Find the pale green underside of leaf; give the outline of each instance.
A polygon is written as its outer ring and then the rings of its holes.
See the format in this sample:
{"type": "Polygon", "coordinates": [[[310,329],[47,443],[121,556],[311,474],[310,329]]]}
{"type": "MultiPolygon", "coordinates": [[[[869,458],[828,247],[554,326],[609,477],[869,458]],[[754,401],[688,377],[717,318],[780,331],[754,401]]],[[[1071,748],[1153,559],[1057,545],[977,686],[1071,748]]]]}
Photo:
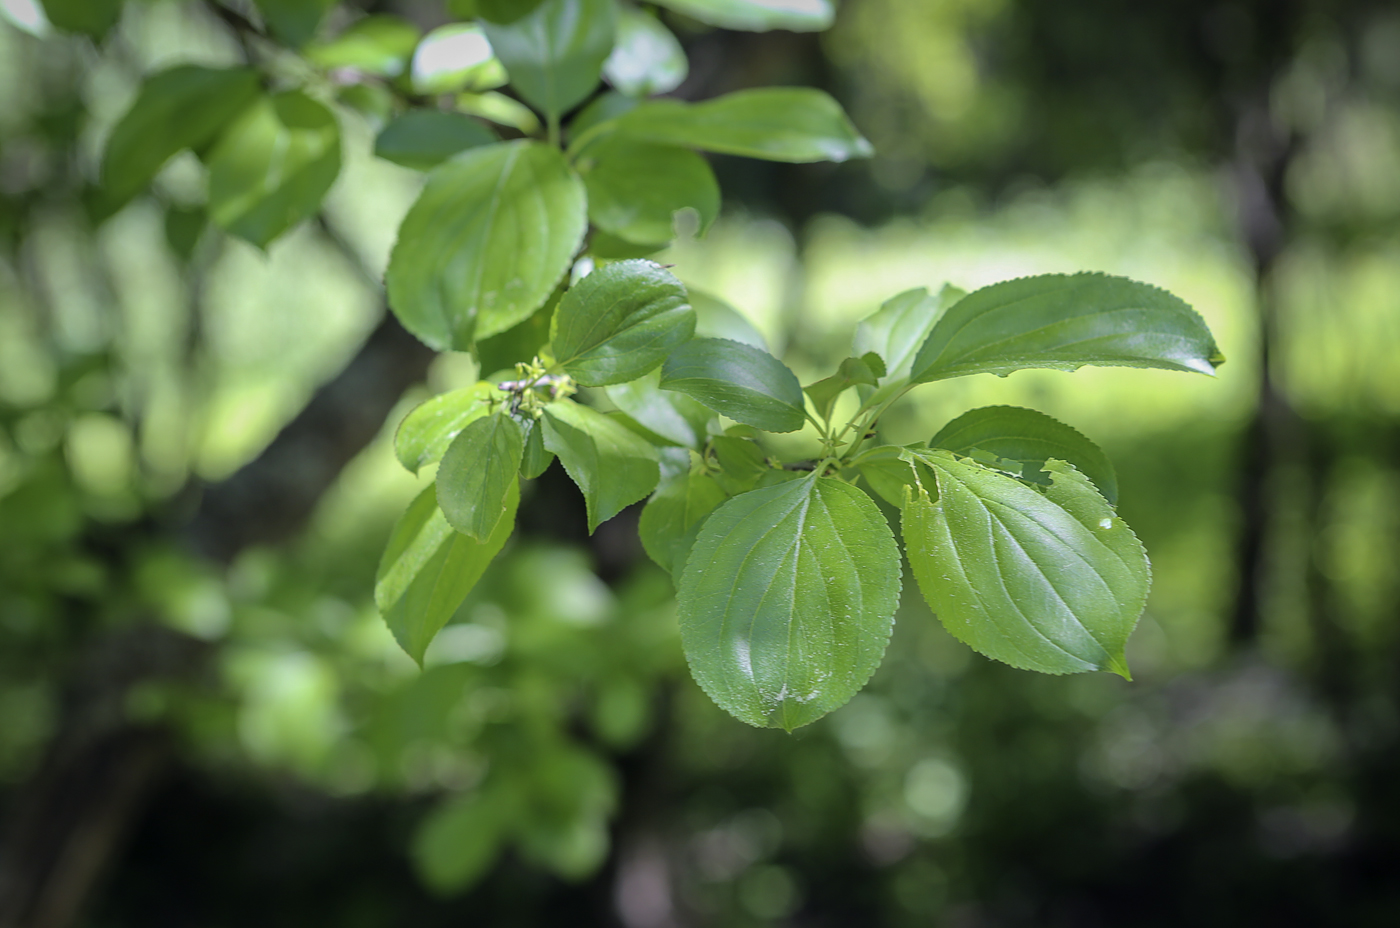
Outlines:
{"type": "Polygon", "coordinates": [[[585,498],[590,533],[625,507],[646,497],[656,486],[660,478],[656,451],[650,443],[636,435],[619,422],[591,408],[566,400],[548,404],[541,420],[545,448],[556,455],[585,498]]]}
{"type": "Polygon", "coordinates": [[[1211,373],[1224,360],[1203,320],[1189,305],[1166,291],[1136,281],[1094,273],[1025,277],[985,287],[963,298],[942,316],[916,355],[910,380],[920,383],[977,373],[1007,374],[1025,368],[1073,370],[1085,365],[1121,366],[1211,373]]]}
{"type": "Polygon", "coordinates": [[[487,399],[493,394],[502,395],[493,384],[483,381],[474,385],[435,396],[416,407],[407,415],[397,430],[394,441],[396,457],[405,468],[414,473],[421,467],[438,461],[462,429],[488,411],[487,399]]]}
{"type": "Polygon", "coordinates": [[[721,414],[754,427],[776,432],[789,432],[801,429],[805,421],[805,401],[801,386],[794,374],[776,358],[750,345],[725,339],[692,339],[671,354],[662,366],[661,389],[683,393],[721,414]]]}
{"type": "Polygon", "coordinates": [[[436,169],[402,223],[385,278],[391,306],[406,329],[437,350],[469,350],[473,341],[505,331],[528,317],[543,304],[567,270],[587,226],[584,188],[558,150],[540,142],[517,141],[471,149],[436,169]]]}
{"type": "Polygon", "coordinates": [[[782,29],[797,32],[825,30],[831,26],[834,15],[832,0],[658,0],[659,4],[708,24],[736,30],[759,31],[782,29]]]}
{"type": "Polygon", "coordinates": [[[703,234],[717,216],[720,208],[720,191],[712,171],[704,158],[687,149],[636,142],[612,135],[589,147],[583,175],[589,198],[589,214],[594,225],[629,242],[645,245],[669,242],[674,236],[674,216],[680,209],[694,209],[699,218],[698,234],[703,234]]]}
{"type": "Polygon", "coordinates": [[[1060,460],[1046,463],[1053,484],[1044,492],[951,453],[937,450],[910,454],[934,486],[910,493],[903,511],[903,534],[911,566],[926,600],[950,633],[982,654],[1019,668],[1057,674],[1105,669],[1128,677],[1123,649],[1145,605],[1151,575],[1145,552],[1131,530],[1081,474],[1060,460]]]}
{"type": "Polygon", "coordinates": [[[517,482],[523,453],[524,439],[521,428],[509,414],[499,411],[493,415],[476,419],[464,428],[447,450],[436,475],[437,497],[439,506],[452,527],[477,541],[488,538],[504,511],[509,488],[517,482]]]}
{"type": "Polygon", "coordinates": [[[617,6],[614,0],[547,0],[530,14],[508,25],[486,23],[484,28],[491,45],[510,77],[511,85],[529,103],[546,114],[561,115],[586,99],[598,85],[603,64],[612,51],[617,29],[617,6]]]}
{"type": "Polygon", "coordinates": [[[396,524],[378,570],[375,592],[377,606],[401,647],[421,665],[424,652],[438,632],[448,622],[512,533],[519,499],[519,487],[513,482],[508,492],[505,512],[486,542],[478,542],[452,529],[437,505],[435,487],[429,487],[420,494],[396,524]]]}
{"type": "Polygon", "coordinates": [[[709,516],[692,548],[678,584],[678,603],[683,645],[695,680],[718,705],[748,724],[790,730],[805,725],[847,702],[877,669],[888,642],[900,589],[900,560],[897,546],[882,515],[866,494],[836,479],[808,477],[752,491],[727,501],[709,516]]]}
{"type": "Polygon", "coordinates": [[[886,300],[877,311],[857,325],[853,342],[853,353],[860,355],[873,351],[882,358],[886,366],[886,374],[881,379],[881,385],[901,384],[908,379],[915,355],[935,325],[949,307],[966,295],[961,289],[946,285],[936,294],[930,294],[926,288],[910,289],[886,300]]]}
{"type": "Polygon", "coordinates": [[[855,129],[838,103],[823,91],[792,87],[743,90],[695,105],[670,99],[646,102],[618,118],[614,124],[618,134],[640,141],[785,162],[843,161],[870,156],[874,149],[855,129]]]}
{"type": "Polygon", "coordinates": [[[653,14],[625,6],[620,14],[616,44],[603,66],[603,75],[611,85],[623,93],[633,96],[646,96],[672,91],[684,81],[688,72],[688,59],[678,40],[653,14]]]}

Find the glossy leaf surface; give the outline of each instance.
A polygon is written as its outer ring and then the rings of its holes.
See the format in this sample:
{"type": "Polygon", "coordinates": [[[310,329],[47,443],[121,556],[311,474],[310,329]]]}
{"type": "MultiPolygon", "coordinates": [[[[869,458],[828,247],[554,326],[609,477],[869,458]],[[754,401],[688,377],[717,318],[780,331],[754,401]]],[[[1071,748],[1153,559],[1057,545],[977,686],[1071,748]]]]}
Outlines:
{"type": "Polygon", "coordinates": [[[453,441],[444,455],[436,476],[438,505],[453,528],[476,540],[488,539],[505,510],[507,494],[518,478],[524,447],[524,436],[519,425],[508,413],[497,412],[471,421],[453,441]]]}
{"type": "Polygon", "coordinates": [[[656,452],[652,445],[613,419],[586,406],[566,400],[548,404],[541,419],[545,448],[556,455],[585,498],[590,533],[625,507],[646,497],[657,485],[660,475],[656,452]]]}
{"type": "Polygon", "coordinates": [[[405,468],[414,473],[421,467],[440,460],[450,444],[469,423],[485,415],[489,408],[486,400],[493,394],[502,395],[493,384],[481,382],[474,385],[435,396],[416,407],[406,416],[396,431],[394,443],[396,457],[405,468]]]}
{"type": "Polygon", "coordinates": [[[665,485],[645,506],[640,517],[638,531],[644,549],[650,558],[674,577],[685,563],[703,520],[716,508],[728,499],[728,495],[710,476],[696,472],[689,472],[665,485]]]}
{"type": "Polygon", "coordinates": [[[834,16],[834,8],[831,0],[658,0],[659,4],[708,24],[736,30],[761,31],[780,29],[797,32],[810,31],[823,31],[831,26],[834,16]]]}
{"type": "Polygon", "coordinates": [[[915,356],[910,380],[920,383],[977,373],[1007,374],[1025,368],[1073,370],[1088,364],[1192,371],[1210,374],[1224,360],[1203,320],[1187,303],[1161,289],[1123,278],[1087,273],[1022,278],[982,288],[962,299],[942,316],[915,356]]]}
{"type": "Polygon", "coordinates": [[[473,340],[505,331],[532,315],[545,301],[568,268],[586,227],[585,190],[557,150],[540,142],[518,141],[482,147],[465,152],[435,170],[401,225],[386,277],[391,307],[407,329],[435,350],[468,350],[473,340]]]}
{"type": "Polygon", "coordinates": [[[809,88],[763,88],[736,92],[703,103],[691,104],[671,99],[646,102],[615,120],[616,131],[635,140],[763,159],[789,162],[840,161],[872,155],[871,145],[857,132],[837,102],[824,92],[809,88]]]}
{"type": "Polygon", "coordinates": [[[603,66],[603,74],[609,83],[623,93],[633,96],[647,96],[672,91],[684,81],[688,72],[688,59],[678,40],[654,15],[627,6],[621,11],[618,22],[616,44],[603,66]]]}
{"type": "Polygon", "coordinates": [[[102,166],[102,179],[111,209],[118,208],[147,186],[170,157],[185,148],[200,149],[257,97],[259,81],[257,72],[248,68],[218,69],[183,64],[147,78],[132,105],[115,126],[107,143],[102,166]]]}
{"type": "Polygon", "coordinates": [[[518,486],[512,484],[507,496],[505,512],[489,538],[481,543],[453,530],[438,507],[434,487],[427,488],[414,501],[396,525],[379,566],[375,591],[376,603],[400,646],[421,665],[425,650],[473,588],[513,530],[519,498],[518,486]]]}
{"type": "Polygon", "coordinates": [[[603,64],[612,50],[617,29],[617,10],[614,0],[546,0],[537,9],[509,25],[489,24],[485,27],[491,46],[509,74],[512,86],[532,105],[548,115],[558,117],[586,99],[598,84],[603,64]]]}
{"type": "Polygon", "coordinates": [[[636,260],[604,265],[586,276],[563,294],[551,325],[551,344],[558,363],[578,382],[591,387],[631,381],[657,368],[671,352],[690,339],[695,327],[695,313],[689,304],[684,287],[670,272],[651,261],[636,260]]]}
{"type": "Polygon", "coordinates": [[[965,456],[976,456],[978,452],[996,457],[1002,465],[1014,465],[1016,473],[1027,480],[1044,485],[1050,485],[1050,476],[1042,467],[1048,459],[1068,462],[1092,482],[1111,505],[1116,504],[1118,490],[1114,468],[1108,458],[1093,442],[1073,428],[1043,413],[1019,407],[997,406],[973,410],[948,423],[928,443],[929,447],[941,448],[965,456]]]}
{"type": "Polygon", "coordinates": [[[749,724],[793,729],[805,725],[847,702],[878,667],[889,639],[900,590],[900,557],[893,536],[875,504],[861,491],[836,479],[808,477],[745,493],[724,503],[708,517],[688,557],[678,587],[679,620],[685,652],[696,681],[722,708],[749,724]]]}
{"type": "Polygon", "coordinates": [[[419,109],[406,112],[389,123],[375,139],[374,152],[377,157],[417,170],[431,170],[449,158],[467,149],[492,144],[498,141],[498,137],[482,124],[464,115],[434,110],[419,109]]]}
{"type": "Polygon", "coordinates": [[[594,225],[630,242],[641,244],[664,243],[674,238],[674,214],[683,209],[694,209],[699,217],[698,233],[703,234],[717,216],[720,208],[720,191],[712,170],[704,158],[686,149],[635,142],[611,135],[590,147],[580,165],[588,194],[589,215],[594,225]]]}
{"type": "Polygon", "coordinates": [[[915,455],[922,478],[936,483],[911,493],[903,511],[903,534],[911,566],[928,604],[955,637],[987,656],[1019,668],[1057,674],[1105,669],[1128,677],[1123,648],[1144,607],[1150,582],[1148,560],[1137,538],[1084,476],[1062,461],[1046,462],[1052,485],[1044,492],[999,472],[938,450],[915,455]]]}
{"type": "Polygon", "coordinates": [[[253,105],[223,134],[208,156],[210,219],[229,232],[262,248],[304,219],[314,216],[340,171],[341,159],[339,126],[329,109],[297,90],[264,98],[253,105]]]}
{"type": "Polygon", "coordinates": [[[773,432],[789,432],[801,429],[805,421],[803,391],[795,375],[778,359],[752,346],[725,339],[692,339],[670,355],[662,367],[661,388],[683,393],[712,409],[737,421],[773,432]]]}

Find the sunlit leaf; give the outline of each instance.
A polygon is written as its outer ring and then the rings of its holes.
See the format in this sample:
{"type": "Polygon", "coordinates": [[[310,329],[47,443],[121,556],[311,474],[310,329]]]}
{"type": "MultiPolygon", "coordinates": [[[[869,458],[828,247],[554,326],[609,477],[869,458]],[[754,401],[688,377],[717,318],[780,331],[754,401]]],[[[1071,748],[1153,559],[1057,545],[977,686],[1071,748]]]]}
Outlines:
{"type": "Polygon", "coordinates": [[[405,418],[396,432],[394,443],[396,456],[403,466],[415,474],[422,466],[438,461],[458,434],[471,422],[485,415],[489,410],[487,399],[493,394],[502,395],[491,383],[479,382],[473,386],[440,394],[415,407],[405,418]]]}
{"type": "Polygon", "coordinates": [[[588,148],[579,164],[588,194],[589,215],[594,225],[630,242],[644,244],[669,242],[674,236],[674,214],[683,209],[694,209],[699,218],[698,234],[703,234],[718,215],[720,204],[720,192],[712,170],[704,158],[686,149],[635,142],[616,136],[611,136],[588,148]]]}
{"type": "Polygon", "coordinates": [[[688,302],[685,289],[669,271],[652,262],[638,260],[615,263],[596,269],[568,290],[563,296],[552,320],[551,343],[557,362],[578,382],[592,387],[631,381],[658,368],[670,353],[692,337],[696,317],[688,302]]]}
{"type": "Polygon", "coordinates": [[[387,14],[378,14],[359,19],[334,38],[310,45],[304,53],[308,60],[324,68],[351,68],[368,73],[389,77],[396,77],[403,73],[420,37],[419,29],[407,20],[387,14]]]}
{"type": "Polygon", "coordinates": [[[586,406],[565,400],[546,405],[542,419],[544,446],[556,455],[585,497],[590,533],[625,507],[646,497],[657,485],[660,475],[655,448],[620,423],[586,406]]]}
{"type": "Polygon", "coordinates": [[[683,393],[722,414],[743,423],[774,432],[789,432],[801,429],[805,421],[805,409],[802,389],[795,375],[776,358],[752,346],[725,339],[697,339],[687,342],[669,356],[662,368],[661,388],[683,393]]]}
{"type": "Polygon", "coordinates": [[[492,48],[508,72],[512,86],[528,102],[546,114],[557,118],[587,98],[598,84],[603,64],[612,50],[616,33],[617,9],[614,0],[546,0],[537,9],[509,25],[487,24],[485,29],[492,48]]]}
{"type": "Polygon", "coordinates": [[[678,40],[655,16],[631,7],[624,7],[618,20],[616,44],[603,66],[603,74],[609,83],[625,94],[639,96],[666,93],[677,88],[687,78],[688,60],[678,40]]]}
{"type": "Polygon", "coordinates": [[[759,31],[782,29],[797,32],[827,30],[831,25],[835,14],[832,0],[656,0],[659,4],[708,24],[736,30],[759,31]]]}
{"type": "Polygon", "coordinates": [[[506,83],[506,73],[481,27],[474,24],[455,23],[436,28],[421,40],[413,54],[411,66],[411,83],[416,93],[434,95],[463,91],[482,91],[494,89],[506,83]]]}
{"type": "Polygon", "coordinates": [[[902,382],[908,379],[915,355],[945,311],[966,294],[957,288],[945,285],[938,294],[932,295],[924,288],[908,290],[886,300],[878,310],[857,325],[853,344],[854,352],[861,355],[873,351],[885,361],[886,373],[881,379],[885,384],[902,382]]]}

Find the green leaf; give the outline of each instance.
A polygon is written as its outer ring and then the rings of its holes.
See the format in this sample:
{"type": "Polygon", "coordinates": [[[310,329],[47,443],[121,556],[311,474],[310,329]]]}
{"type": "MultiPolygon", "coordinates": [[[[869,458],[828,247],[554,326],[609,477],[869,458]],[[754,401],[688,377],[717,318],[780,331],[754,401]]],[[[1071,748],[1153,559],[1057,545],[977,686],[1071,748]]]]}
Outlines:
{"type": "Polygon", "coordinates": [[[1006,374],[1029,367],[1071,371],[1088,364],[1193,371],[1209,374],[1224,360],[1202,318],[1182,300],[1158,288],[1119,277],[1086,273],[1022,278],[986,287],[965,297],[943,315],[917,353],[911,371],[911,382],[920,383],[977,373],[1006,374]]]}
{"type": "Polygon", "coordinates": [[[497,797],[489,792],[473,792],[444,801],[437,806],[421,824],[413,839],[412,854],[417,872],[429,888],[440,895],[459,893],[471,887],[484,875],[496,858],[502,835],[503,811],[497,797]]]}
{"type": "Polygon", "coordinates": [[[339,126],[329,109],[297,90],[263,98],[253,105],[222,135],[208,156],[210,219],[228,231],[262,248],[299,222],[315,214],[339,172],[341,161],[339,126]]]}
{"type": "Polygon", "coordinates": [[[453,23],[435,29],[422,39],[414,52],[411,67],[411,83],[416,94],[437,95],[466,90],[475,91],[491,90],[506,84],[506,73],[481,27],[474,24],[453,23]]]}
{"type": "Polygon", "coordinates": [[[614,0],[546,0],[537,10],[509,25],[487,25],[485,29],[492,47],[508,72],[512,86],[534,107],[556,119],[590,96],[599,81],[602,67],[613,47],[617,23],[617,10],[614,0]]]}
{"type": "Polygon", "coordinates": [[[590,533],[627,506],[644,498],[656,487],[660,476],[656,452],[651,445],[611,418],[590,408],[564,399],[545,406],[543,418],[545,447],[558,456],[563,466],[585,497],[590,533]]]}
{"type": "Polygon", "coordinates": [[[419,41],[420,33],[417,27],[408,21],[396,16],[381,14],[365,17],[355,22],[333,39],[311,45],[305,51],[306,58],[321,67],[329,69],[349,68],[386,77],[396,77],[403,73],[419,41]]]}
{"type": "Polygon", "coordinates": [[[713,438],[709,445],[720,468],[719,472],[714,475],[717,482],[728,495],[738,495],[755,488],[760,480],[771,470],[764,450],[754,441],[744,438],[726,435],[713,438]]]}
{"type": "Polygon", "coordinates": [[[687,78],[688,60],[678,40],[655,16],[631,7],[622,8],[618,22],[616,44],[603,66],[603,74],[609,83],[626,95],[640,96],[666,93],[677,88],[687,78]]]}
{"type": "Polygon", "coordinates": [[[394,443],[396,457],[405,468],[416,474],[420,467],[438,461],[459,433],[470,423],[486,415],[489,410],[487,399],[494,394],[501,395],[494,385],[483,381],[469,387],[448,392],[431,398],[413,409],[405,418],[396,431],[394,443]]]}
{"type": "Polygon", "coordinates": [[[555,459],[555,455],[547,450],[544,445],[544,430],[540,420],[534,420],[528,426],[520,468],[521,475],[527,479],[535,479],[544,473],[555,459]]]}
{"type": "Polygon", "coordinates": [[[588,254],[603,261],[626,260],[653,256],[669,247],[670,241],[647,244],[636,244],[620,238],[600,229],[595,228],[589,238],[587,249],[588,254]]]}
{"type": "Polygon", "coordinates": [[[698,449],[706,438],[706,426],[714,415],[708,408],[682,394],[660,390],[660,371],[656,370],[635,380],[610,386],[606,390],[608,398],[623,413],[654,437],[657,442],[698,449]]]}
{"type": "Polygon", "coordinates": [[[688,287],[691,303],[697,314],[696,335],[700,337],[728,339],[746,344],[765,352],[769,351],[767,343],[763,336],[745,316],[725,301],[709,293],[688,287]]]}
{"type": "Polygon", "coordinates": [[[63,31],[83,34],[101,40],[120,17],[123,0],[42,0],[43,10],[50,24],[63,31]]]}
{"type": "Polygon", "coordinates": [[[718,705],[748,724],[795,729],[848,702],[878,667],[889,639],[900,590],[900,553],[882,514],[866,494],[838,480],[811,476],[742,494],[726,502],[708,517],[691,551],[678,585],[679,621],[685,653],[696,681],[718,705]]]}
{"type": "Polygon", "coordinates": [[[905,488],[917,489],[918,483],[912,464],[907,458],[906,449],[898,446],[889,445],[873,448],[859,455],[854,464],[874,492],[892,506],[903,507],[905,498],[905,488]]]}
{"type": "Polygon", "coordinates": [[[752,346],[725,339],[697,339],[685,343],[668,357],[662,368],[661,388],[684,393],[712,409],[737,421],[773,432],[789,432],[801,429],[806,420],[803,393],[796,376],[776,358],[752,346]]]}
{"type": "Polygon", "coordinates": [[[838,103],[824,92],[809,88],[763,88],[736,92],[702,103],[690,104],[674,100],[649,101],[620,116],[613,125],[618,133],[634,140],[784,162],[842,161],[870,156],[874,149],[853,127],[838,103]]]}
{"type": "Polygon", "coordinates": [[[1137,538],[1083,475],[1061,461],[1046,462],[1052,485],[1045,492],[942,450],[919,453],[914,459],[930,467],[936,487],[910,493],[903,511],[903,532],[911,566],[928,603],[948,630],[975,650],[1016,667],[1050,673],[1067,673],[1103,669],[1128,677],[1123,648],[1144,607],[1150,580],[1148,560],[1137,538]]]}
{"type": "Polygon", "coordinates": [[[463,113],[479,117],[498,124],[519,130],[522,134],[531,135],[537,133],[540,128],[539,120],[527,106],[501,93],[492,91],[483,93],[463,93],[456,96],[456,108],[463,113]]]}
{"type": "Polygon", "coordinates": [[[1015,473],[1029,481],[1044,485],[1051,484],[1050,476],[1043,468],[1047,460],[1054,459],[1069,463],[1092,482],[1110,504],[1116,504],[1118,491],[1114,469],[1108,458],[1093,442],[1071,427],[1035,410],[1005,406],[997,406],[972,410],[944,426],[928,443],[929,447],[940,448],[965,456],[975,456],[974,451],[983,452],[1014,466],[1015,473]]]}
{"type": "Polygon", "coordinates": [[[629,242],[644,244],[668,242],[675,237],[674,214],[688,208],[695,210],[699,218],[698,234],[703,234],[717,216],[720,208],[720,192],[712,170],[705,158],[685,149],[634,142],[613,135],[590,147],[578,163],[588,192],[589,217],[595,225],[629,242]]]}
{"type": "Polygon", "coordinates": [[[833,23],[834,9],[831,0],[656,0],[659,4],[707,24],[735,30],[762,31],[781,29],[797,32],[826,30],[833,23]]]}
{"type": "Polygon", "coordinates": [[[579,383],[588,386],[601,386],[633,380],[657,368],[670,353],[693,336],[696,315],[688,303],[685,288],[671,273],[651,261],[635,260],[606,265],[591,272],[564,294],[555,313],[551,328],[552,352],[565,371],[579,383]]]}
{"type": "Polygon", "coordinates": [[[130,109],[120,118],[107,142],[102,168],[102,180],[112,212],[145,188],[170,158],[184,148],[200,149],[258,96],[258,73],[248,68],[214,69],[184,64],[147,77],[130,109]]]}
{"type": "Polygon", "coordinates": [[[395,526],[378,570],[375,593],[376,603],[400,646],[421,665],[423,655],[431,641],[456,611],[513,531],[519,497],[518,485],[512,484],[507,495],[505,512],[488,539],[481,543],[453,530],[438,507],[434,487],[428,487],[415,500],[395,526]]]}
{"type": "Polygon", "coordinates": [[[489,538],[504,512],[509,489],[518,479],[524,448],[522,429],[508,413],[498,412],[470,422],[451,444],[443,457],[436,476],[438,505],[452,527],[473,539],[482,540],[489,538]]]}
{"type": "Polygon", "coordinates": [[[447,8],[453,15],[463,19],[472,19],[479,18],[495,23],[511,23],[534,11],[541,4],[542,0],[447,0],[447,8]]]}
{"type": "Polygon", "coordinates": [[[493,375],[508,370],[513,375],[506,379],[513,379],[514,365],[521,360],[528,360],[547,352],[551,327],[554,314],[565,290],[563,280],[547,299],[543,306],[527,319],[504,332],[477,342],[475,348],[481,372],[493,375]]]}
{"type": "Polygon", "coordinates": [[[336,0],[255,0],[256,5],[274,36],[292,48],[300,48],[314,36],[325,14],[334,4],[336,0]]]}
{"type": "Polygon", "coordinates": [[[874,386],[885,372],[884,363],[878,354],[869,351],[863,358],[846,358],[841,363],[836,374],[805,387],[804,392],[811,398],[819,416],[828,420],[836,400],[844,391],[857,384],[874,386]]]}
{"type": "Polygon", "coordinates": [[[402,114],[382,130],[375,140],[374,151],[376,156],[400,165],[418,170],[430,170],[461,151],[498,142],[497,136],[479,122],[460,114],[418,108],[402,114]]]}
{"type": "Polygon", "coordinates": [[[474,340],[505,331],[529,317],[542,305],[568,269],[587,226],[584,188],[558,150],[542,143],[519,140],[470,150],[436,168],[400,227],[386,277],[391,307],[408,330],[436,350],[468,350],[474,340]]]}
{"type": "Polygon", "coordinates": [[[704,519],[729,497],[714,479],[702,473],[689,472],[663,486],[648,502],[641,514],[638,530],[643,547],[650,558],[669,573],[676,576],[684,565],[704,519]]]}
{"type": "Polygon", "coordinates": [[[567,134],[571,142],[581,138],[593,127],[612,120],[636,107],[640,101],[617,91],[611,90],[597,96],[579,111],[569,122],[567,134]]]}
{"type": "Polygon", "coordinates": [[[887,372],[882,378],[884,384],[902,383],[908,379],[915,355],[937,322],[949,307],[966,295],[961,289],[945,285],[937,295],[930,295],[925,288],[912,289],[890,298],[873,314],[858,324],[854,339],[854,351],[860,355],[873,351],[882,358],[887,372]]]}

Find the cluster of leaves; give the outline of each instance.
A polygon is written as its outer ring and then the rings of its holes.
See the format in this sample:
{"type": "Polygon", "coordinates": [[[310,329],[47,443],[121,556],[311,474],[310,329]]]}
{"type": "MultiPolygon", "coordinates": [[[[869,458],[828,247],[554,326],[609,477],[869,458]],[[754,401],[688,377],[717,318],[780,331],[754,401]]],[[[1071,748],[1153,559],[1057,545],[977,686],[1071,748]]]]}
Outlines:
{"type": "MultiPolygon", "coordinates": [[[[702,233],[719,211],[719,190],[703,151],[798,163],[868,156],[870,148],[831,97],[808,88],[756,88],[700,103],[645,98],[677,88],[688,68],[679,42],[657,16],[607,0],[449,0],[448,10],[462,20],[426,35],[393,16],[364,16],[328,39],[316,37],[327,3],[261,1],[267,27],[305,66],[226,69],[182,66],[151,76],[110,137],[103,166],[105,208],[114,209],[146,186],[172,154],[189,147],[209,166],[209,219],[261,247],[317,211],[340,166],[336,101],[382,118],[376,154],[430,174],[400,228],[385,280],[391,307],[408,330],[434,349],[472,352],[489,379],[424,403],[401,424],[395,451],[409,470],[437,463],[436,480],[401,517],[380,566],[375,598],[400,644],[418,661],[510,538],[524,480],[538,477],[557,459],[585,496],[590,530],[650,495],[639,524],[645,550],[676,579],[683,644],[695,678],[718,704],[749,724],[795,729],[849,700],[881,662],[900,592],[901,554],[884,515],[865,487],[899,510],[905,549],[927,601],[954,634],[987,656],[1053,674],[1103,668],[1127,675],[1123,647],[1146,601],[1149,564],[1136,538],[1116,514],[1113,470],[1099,449],[1073,429],[1033,410],[998,408],[971,411],[919,446],[871,446],[882,413],[914,386],[964,375],[1099,364],[1210,372],[1222,360],[1204,323],[1183,301],[1144,284],[1098,275],[1052,275],[1002,283],[975,292],[914,290],[894,297],[858,327],[851,354],[831,376],[804,387],[731,307],[687,290],[666,268],[644,259],[672,241],[677,213],[692,211],[702,233]],[[797,460],[776,459],[762,437],[812,428],[815,453],[797,460]],[[846,422],[834,418],[838,398],[854,388],[860,400],[846,422]]],[[[664,0],[675,12],[727,28],[824,28],[830,6],[754,0],[664,0]]]]}

